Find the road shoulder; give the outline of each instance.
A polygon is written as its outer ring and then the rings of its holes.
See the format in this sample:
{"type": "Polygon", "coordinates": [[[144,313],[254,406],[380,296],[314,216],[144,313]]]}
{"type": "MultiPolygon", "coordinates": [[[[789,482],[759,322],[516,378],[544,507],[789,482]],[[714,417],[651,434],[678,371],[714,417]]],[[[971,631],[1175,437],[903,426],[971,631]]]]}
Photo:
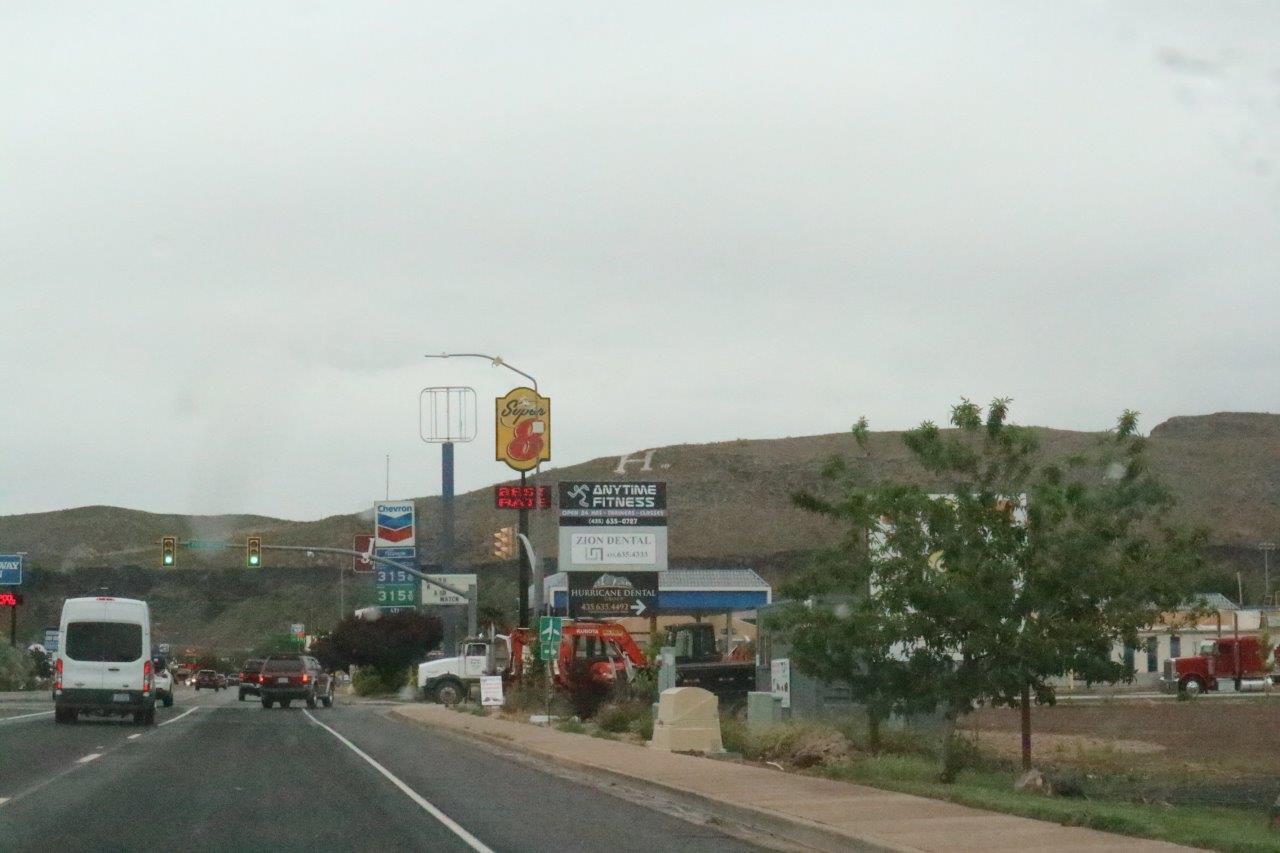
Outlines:
{"type": "Polygon", "coordinates": [[[405,719],[501,744],[577,770],[595,773],[630,785],[660,789],[665,796],[688,800],[702,808],[720,811],[738,821],[822,850],[955,851],[959,838],[963,848],[990,850],[1061,849],[1135,851],[1183,849],[1171,844],[990,812],[945,802],[858,785],[686,755],[671,754],[628,743],[586,737],[522,723],[455,712],[437,705],[404,705],[391,711],[405,719]]]}

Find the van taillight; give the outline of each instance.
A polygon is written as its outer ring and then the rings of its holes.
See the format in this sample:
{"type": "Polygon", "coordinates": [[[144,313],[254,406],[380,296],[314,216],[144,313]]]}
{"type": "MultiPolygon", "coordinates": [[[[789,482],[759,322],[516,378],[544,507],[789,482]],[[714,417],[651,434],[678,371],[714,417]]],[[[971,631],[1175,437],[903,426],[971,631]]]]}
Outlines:
{"type": "Polygon", "coordinates": [[[143,670],[143,695],[147,694],[151,691],[153,679],[152,661],[145,660],[143,670]]]}
{"type": "Polygon", "coordinates": [[[301,680],[303,684],[309,683],[309,674],[304,672],[301,680]]]}
{"type": "Polygon", "coordinates": [[[55,689],[60,690],[62,689],[63,664],[63,659],[59,656],[56,660],[55,669],[55,689]]]}

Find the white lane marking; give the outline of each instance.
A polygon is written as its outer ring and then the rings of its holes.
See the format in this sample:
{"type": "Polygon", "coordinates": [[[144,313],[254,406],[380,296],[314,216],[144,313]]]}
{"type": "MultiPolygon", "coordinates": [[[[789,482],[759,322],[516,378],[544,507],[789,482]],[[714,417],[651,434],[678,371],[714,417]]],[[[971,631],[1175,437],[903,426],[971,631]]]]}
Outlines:
{"type": "Polygon", "coordinates": [[[160,726],[164,726],[178,721],[197,710],[202,706],[195,706],[179,715],[171,719],[165,721],[158,724],[160,726]]]}
{"type": "Polygon", "coordinates": [[[77,760],[77,764],[84,764],[92,761],[97,759],[101,757],[102,753],[91,753],[77,760]]]}
{"type": "Polygon", "coordinates": [[[305,709],[303,713],[315,724],[328,732],[363,759],[398,788],[412,800],[453,833],[477,853],[493,853],[493,851],[393,774],[382,765],[334,729],[318,720],[305,709]]]}
{"type": "Polygon", "coordinates": [[[127,736],[127,739],[131,740],[139,738],[142,736],[140,733],[136,733],[131,735],[127,736]]]}
{"type": "Polygon", "coordinates": [[[34,713],[0,718],[0,724],[17,720],[26,719],[53,714],[53,711],[45,711],[34,713]]]}

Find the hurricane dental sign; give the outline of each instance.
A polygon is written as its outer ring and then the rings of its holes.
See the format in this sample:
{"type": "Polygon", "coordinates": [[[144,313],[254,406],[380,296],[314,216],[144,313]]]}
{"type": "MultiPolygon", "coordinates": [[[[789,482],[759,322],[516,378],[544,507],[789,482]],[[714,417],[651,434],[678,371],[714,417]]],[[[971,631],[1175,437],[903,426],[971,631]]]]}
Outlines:
{"type": "Polygon", "coordinates": [[[666,484],[659,482],[563,482],[558,484],[560,569],[567,571],[590,571],[604,568],[621,571],[661,571],[667,568],[667,523],[666,484]]]}

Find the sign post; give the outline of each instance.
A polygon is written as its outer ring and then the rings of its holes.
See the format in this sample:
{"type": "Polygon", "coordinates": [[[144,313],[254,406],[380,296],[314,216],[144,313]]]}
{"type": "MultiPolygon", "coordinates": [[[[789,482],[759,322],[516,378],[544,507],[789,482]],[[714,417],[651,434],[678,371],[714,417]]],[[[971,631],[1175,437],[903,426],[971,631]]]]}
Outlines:
{"type": "Polygon", "coordinates": [[[23,603],[23,595],[20,593],[8,592],[0,592],[0,607],[7,607],[10,611],[10,645],[16,647],[16,615],[18,607],[23,603]]]}
{"type": "Polygon", "coordinates": [[[660,482],[562,482],[558,484],[559,524],[559,563],[568,576],[568,616],[577,617],[656,616],[658,607],[658,573],[668,568],[666,483],[660,482]]]}
{"type": "MultiPolygon", "coordinates": [[[[526,488],[526,473],[551,458],[551,401],[532,388],[517,387],[495,401],[495,459],[520,472],[520,487],[526,488]]],[[[519,556],[518,590],[519,598],[519,626],[529,626],[528,590],[531,566],[522,550],[519,556]]],[[[521,507],[518,518],[518,532],[526,538],[529,533],[528,509],[521,507]]]]}
{"type": "MultiPolygon", "coordinates": [[[[416,539],[415,512],[412,500],[377,502],[374,506],[375,523],[374,552],[376,556],[413,567],[416,562],[416,539]]],[[[408,571],[379,564],[375,570],[376,605],[385,612],[394,613],[417,608],[420,584],[408,571]]]]}
{"type": "MultiPolygon", "coordinates": [[[[437,443],[441,445],[441,469],[442,475],[440,560],[445,571],[451,571],[454,563],[455,539],[454,489],[454,442],[472,442],[477,432],[476,396],[473,388],[461,386],[438,386],[421,389],[420,398],[420,436],[425,443],[437,443]]],[[[476,632],[474,611],[469,615],[468,636],[476,632]]]]}

